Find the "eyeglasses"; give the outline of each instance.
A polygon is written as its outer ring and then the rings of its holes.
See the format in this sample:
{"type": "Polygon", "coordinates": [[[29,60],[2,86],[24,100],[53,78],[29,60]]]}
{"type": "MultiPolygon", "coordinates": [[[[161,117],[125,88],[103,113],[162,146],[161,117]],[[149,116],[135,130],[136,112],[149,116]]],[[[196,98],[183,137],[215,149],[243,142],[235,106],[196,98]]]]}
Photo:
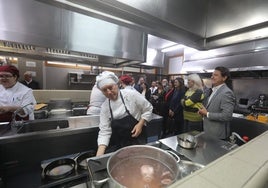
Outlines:
{"type": "Polygon", "coordinates": [[[0,75],[0,79],[8,79],[15,76],[11,75],[0,75]]]}

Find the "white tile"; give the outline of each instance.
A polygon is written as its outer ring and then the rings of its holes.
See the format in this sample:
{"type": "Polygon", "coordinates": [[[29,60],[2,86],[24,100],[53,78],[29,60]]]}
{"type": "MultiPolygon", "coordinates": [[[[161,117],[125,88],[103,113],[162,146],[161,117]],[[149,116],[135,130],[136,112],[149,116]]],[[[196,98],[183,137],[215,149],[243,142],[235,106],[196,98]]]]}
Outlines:
{"type": "MultiPolygon", "coordinates": [[[[251,164],[258,166],[262,166],[268,159],[268,152],[260,152],[259,150],[263,150],[263,148],[260,148],[258,145],[257,147],[245,148],[244,148],[238,152],[232,154],[230,157],[232,157],[242,161],[244,161],[251,164]]],[[[268,149],[266,149],[267,151],[268,151],[268,149]]]]}
{"type": "Polygon", "coordinates": [[[260,188],[265,187],[267,188],[268,186],[268,161],[266,164],[261,167],[257,173],[252,177],[251,178],[243,187],[244,188],[260,188]]]}
{"type": "Polygon", "coordinates": [[[228,157],[221,161],[220,163],[216,164],[211,168],[209,168],[204,171],[198,174],[202,177],[203,177],[212,183],[219,186],[224,188],[228,187],[240,187],[257,171],[258,167],[258,166],[253,165],[231,157],[228,157]]]}
{"type": "Polygon", "coordinates": [[[248,143],[247,143],[245,148],[248,150],[249,150],[253,153],[259,153],[259,155],[264,155],[268,156],[268,140],[266,141],[263,139],[259,139],[261,140],[255,140],[254,142],[248,143]]]}
{"type": "Polygon", "coordinates": [[[190,179],[191,180],[186,181],[182,181],[172,184],[174,185],[169,186],[169,188],[179,188],[177,187],[182,188],[221,188],[216,185],[199,176],[195,176],[190,179]]]}

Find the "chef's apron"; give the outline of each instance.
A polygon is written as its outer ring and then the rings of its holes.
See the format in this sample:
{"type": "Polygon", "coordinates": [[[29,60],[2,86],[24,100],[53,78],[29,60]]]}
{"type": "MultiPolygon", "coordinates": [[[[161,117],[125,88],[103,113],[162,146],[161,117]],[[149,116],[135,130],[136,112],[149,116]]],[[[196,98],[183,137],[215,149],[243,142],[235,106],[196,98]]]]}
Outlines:
{"type": "Polygon", "coordinates": [[[146,144],[146,133],[145,126],[143,126],[143,129],[141,133],[138,137],[134,137],[130,136],[132,135],[131,131],[132,131],[134,127],[138,122],[130,113],[126,106],[123,98],[121,93],[120,91],[120,96],[125,107],[125,109],[128,115],[120,119],[114,119],[109,99],[109,107],[111,115],[111,123],[112,133],[110,141],[109,147],[107,148],[109,152],[116,151],[116,150],[126,146],[133,145],[142,144],[146,144]]]}

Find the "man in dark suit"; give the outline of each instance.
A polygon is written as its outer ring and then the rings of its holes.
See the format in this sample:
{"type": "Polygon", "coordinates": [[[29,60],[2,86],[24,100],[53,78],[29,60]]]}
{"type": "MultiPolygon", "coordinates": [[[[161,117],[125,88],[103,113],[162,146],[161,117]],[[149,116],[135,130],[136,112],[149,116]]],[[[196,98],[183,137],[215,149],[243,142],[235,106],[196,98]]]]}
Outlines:
{"type": "Polygon", "coordinates": [[[224,67],[216,67],[211,77],[212,85],[213,86],[212,90],[213,90],[210,96],[205,104],[203,108],[199,109],[198,113],[203,115],[204,119],[203,121],[204,131],[210,135],[221,139],[225,139],[229,138],[230,134],[230,123],[232,116],[235,104],[235,97],[233,91],[225,84],[230,78],[230,73],[228,69],[224,67]]]}
{"type": "Polygon", "coordinates": [[[40,89],[39,84],[38,82],[33,80],[32,77],[32,73],[27,71],[27,72],[24,73],[24,79],[21,83],[28,87],[32,89],[40,89]]]}

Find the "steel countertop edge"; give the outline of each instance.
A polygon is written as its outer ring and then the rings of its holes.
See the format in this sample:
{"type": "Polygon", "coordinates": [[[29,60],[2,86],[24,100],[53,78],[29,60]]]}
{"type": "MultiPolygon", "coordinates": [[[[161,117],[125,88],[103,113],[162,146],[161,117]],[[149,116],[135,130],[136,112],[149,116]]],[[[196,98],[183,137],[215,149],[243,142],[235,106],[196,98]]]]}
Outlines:
{"type": "MultiPolygon", "coordinates": [[[[55,129],[43,131],[30,132],[26,133],[18,134],[17,133],[10,130],[4,134],[0,136],[0,142],[2,143],[7,142],[11,142],[21,140],[26,140],[36,138],[52,137],[59,136],[74,134],[78,134],[83,132],[85,131],[89,131],[93,130],[98,129],[99,119],[99,115],[85,115],[81,116],[74,116],[66,117],[66,118],[69,122],[69,128],[55,129]]],[[[162,118],[163,117],[158,115],[154,114],[153,115],[152,120],[158,120],[162,118]]],[[[51,119],[44,119],[44,121],[49,120],[51,119]]],[[[55,120],[57,119],[56,117],[55,120]]],[[[58,118],[61,119],[63,118],[58,118]]]]}
{"type": "Polygon", "coordinates": [[[202,164],[202,165],[206,165],[229,152],[234,149],[238,147],[237,145],[234,145],[226,141],[214,138],[208,135],[203,132],[203,133],[198,136],[197,137],[197,141],[198,143],[196,148],[190,149],[185,149],[179,146],[177,139],[177,136],[167,137],[169,138],[160,139],[159,141],[178,153],[190,159],[191,161],[202,164]]]}

